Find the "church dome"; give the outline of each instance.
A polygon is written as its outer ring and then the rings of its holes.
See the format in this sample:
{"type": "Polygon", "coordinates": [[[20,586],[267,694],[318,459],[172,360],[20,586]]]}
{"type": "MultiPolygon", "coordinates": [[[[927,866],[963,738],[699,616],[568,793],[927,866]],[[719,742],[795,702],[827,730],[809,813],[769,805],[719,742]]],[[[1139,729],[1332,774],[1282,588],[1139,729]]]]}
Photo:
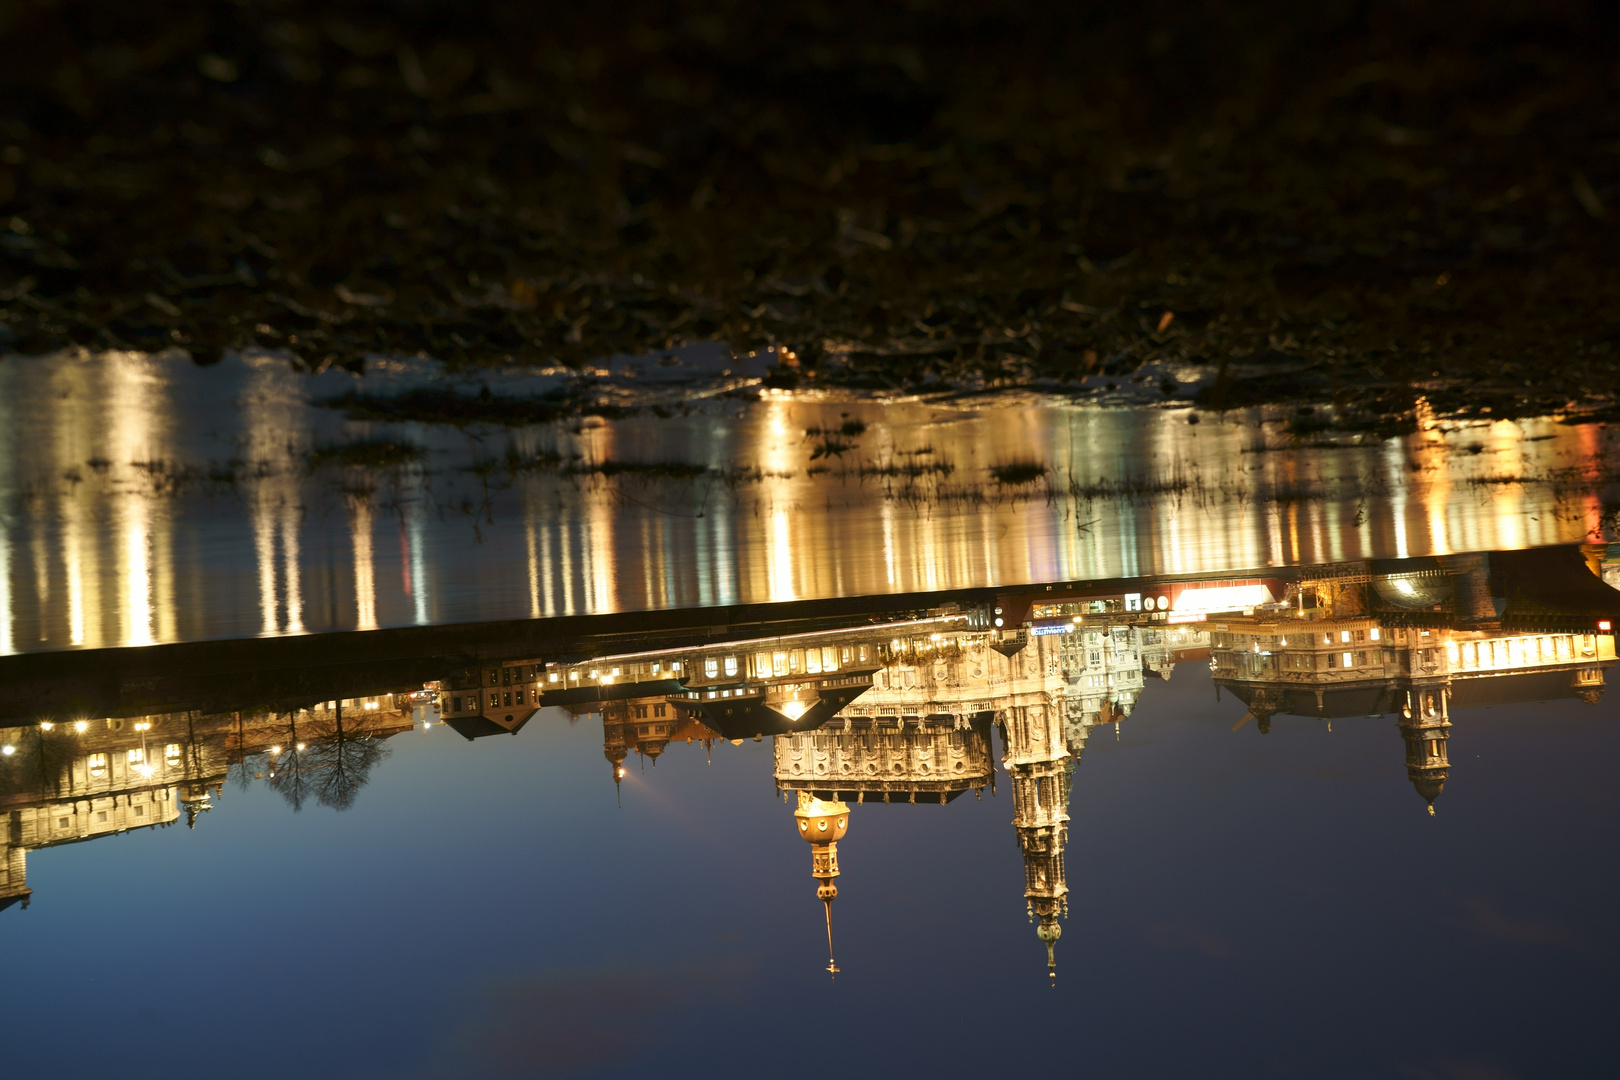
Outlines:
{"type": "Polygon", "coordinates": [[[849,816],[846,804],[811,798],[804,801],[794,813],[801,836],[810,843],[826,843],[840,841],[847,832],[849,816]]]}
{"type": "Polygon", "coordinates": [[[1426,801],[1430,815],[1434,814],[1434,801],[1442,792],[1447,776],[1447,769],[1429,770],[1409,769],[1409,778],[1418,794],[1426,801]]]}
{"type": "Polygon", "coordinates": [[[1386,603],[1399,608],[1412,609],[1428,609],[1445,602],[1453,596],[1452,580],[1446,575],[1397,575],[1377,579],[1372,586],[1378,597],[1386,603]]]}

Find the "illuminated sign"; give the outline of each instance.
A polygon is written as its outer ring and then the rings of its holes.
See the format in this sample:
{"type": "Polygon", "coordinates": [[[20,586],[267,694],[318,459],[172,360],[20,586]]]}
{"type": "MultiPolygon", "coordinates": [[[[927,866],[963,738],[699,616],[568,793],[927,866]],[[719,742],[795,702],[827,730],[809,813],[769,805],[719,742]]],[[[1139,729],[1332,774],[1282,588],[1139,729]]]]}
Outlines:
{"type": "Polygon", "coordinates": [[[1273,598],[1264,584],[1224,586],[1183,590],[1176,599],[1174,610],[1179,614],[1206,613],[1242,610],[1270,602],[1273,598]]]}
{"type": "Polygon", "coordinates": [[[1056,624],[1039,626],[1034,626],[1031,630],[1032,636],[1049,636],[1070,633],[1074,628],[1073,623],[1056,624]]]}

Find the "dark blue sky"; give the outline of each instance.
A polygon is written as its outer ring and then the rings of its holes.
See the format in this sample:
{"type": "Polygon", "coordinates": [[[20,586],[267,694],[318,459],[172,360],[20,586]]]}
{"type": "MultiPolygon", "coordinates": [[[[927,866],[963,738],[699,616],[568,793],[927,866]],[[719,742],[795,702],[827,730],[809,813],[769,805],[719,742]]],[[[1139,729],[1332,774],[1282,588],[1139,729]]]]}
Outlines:
{"type": "Polygon", "coordinates": [[[1047,987],[1043,950],[1026,918],[1009,794],[937,805],[854,808],[835,913],[841,975],[829,984],[809,853],[770,779],[770,743],[671,748],[654,770],[632,768],[618,809],[598,725],[543,712],[517,737],[465,743],[446,730],[401,736],[352,811],[290,810],[273,791],[232,789],[196,829],[131,834],[32,855],[33,907],[0,912],[6,1059],[13,1076],[159,1076],[198,1067],[236,1077],[517,1077],[563,1075],[845,1076],[1008,1069],[1093,1075],[1480,1078],[1591,1075],[1614,1055],[1618,801],[1609,775],[1619,747],[1613,699],[1595,708],[1570,701],[1456,714],[1450,779],[1432,820],[1406,779],[1402,743],[1392,718],[1323,722],[1282,717],[1261,737],[1233,700],[1215,704],[1206,673],[1185,664],[1170,684],[1152,684],[1120,739],[1098,728],[1075,775],[1067,865],[1071,896],[1055,988],[1047,987]]]}

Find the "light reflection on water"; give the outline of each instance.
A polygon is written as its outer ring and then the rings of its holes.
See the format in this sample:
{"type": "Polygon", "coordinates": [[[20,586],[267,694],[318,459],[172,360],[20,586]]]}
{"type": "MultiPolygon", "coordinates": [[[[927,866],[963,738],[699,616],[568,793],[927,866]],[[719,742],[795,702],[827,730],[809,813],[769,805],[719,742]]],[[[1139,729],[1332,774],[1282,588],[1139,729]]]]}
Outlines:
{"type": "Polygon", "coordinates": [[[1447,427],[1343,449],[1254,449],[1287,445],[1279,424],[1256,427],[1258,413],[1190,425],[1187,409],[1123,410],[1045,405],[1006,409],[910,400],[886,404],[793,399],[708,400],[682,415],[500,429],[357,422],[307,403],[355,384],[347,373],[301,376],[273,357],[234,358],[206,371],[172,358],[115,354],[0,366],[5,524],[0,533],[0,651],[12,652],[757,602],[1164,574],[1182,575],[1372,557],[1402,557],[1573,542],[1602,535],[1606,429],[1544,420],[1447,427]],[[312,466],[312,451],[370,440],[414,444],[423,456],[386,467],[312,466]],[[579,474],[534,465],[547,453],[582,467],[609,462],[694,464],[712,470],[697,478],[579,474]],[[991,467],[1023,461],[1047,468],[1044,478],[1024,487],[998,484],[991,467]],[[847,418],[866,428],[819,458],[808,428],[837,429],[847,418]]]}

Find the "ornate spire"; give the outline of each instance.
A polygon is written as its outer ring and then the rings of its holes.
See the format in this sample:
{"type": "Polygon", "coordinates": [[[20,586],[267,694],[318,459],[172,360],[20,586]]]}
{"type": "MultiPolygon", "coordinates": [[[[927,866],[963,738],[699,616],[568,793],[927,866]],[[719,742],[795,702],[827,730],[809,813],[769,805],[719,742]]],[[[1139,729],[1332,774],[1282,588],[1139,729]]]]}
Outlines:
{"type": "Polygon", "coordinates": [[[1047,965],[1050,979],[1055,981],[1055,946],[1061,935],[1061,928],[1055,912],[1051,914],[1043,914],[1037,930],[1037,936],[1045,944],[1047,951],[1047,965]]]}
{"type": "Polygon", "coordinates": [[[842,802],[821,800],[807,792],[799,792],[799,803],[795,816],[801,836],[812,845],[812,875],[818,882],[816,897],[824,903],[829,953],[828,972],[834,975],[838,972],[833,946],[831,908],[838,891],[835,882],[840,873],[837,860],[837,841],[844,837],[848,826],[848,806],[842,802]]]}
{"type": "Polygon", "coordinates": [[[1409,691],[1398,722],[1405,746],[1408,777],[1418,794],[1425,800],[1429,816],[1435,816],[1434,801],[1441,793],[1449,774],[1447,743],[1451,726],[1449,719],[1449,688],[1442,686],[1426,686],[1409,691]]]}

